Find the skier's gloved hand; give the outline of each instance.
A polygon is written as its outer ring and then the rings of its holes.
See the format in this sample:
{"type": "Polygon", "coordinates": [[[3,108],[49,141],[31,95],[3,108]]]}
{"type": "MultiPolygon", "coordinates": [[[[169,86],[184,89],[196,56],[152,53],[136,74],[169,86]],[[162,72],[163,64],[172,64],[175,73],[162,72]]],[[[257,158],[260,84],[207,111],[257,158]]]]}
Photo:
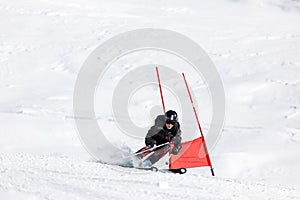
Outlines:
{"type": "Polygon", "coordinates": [[[182,148],[182,144],[180,143],[176,145],[173,147],[173,148],[171,153],[175,155],[177,155],[181,149],[182,148]]]}
{"type": "Polygon", "coordinates": [[[174,136],[169,132],[167,132],[165,136],[165,138],[168,142],[172,143],[174,140],[174,136]]]}
{"type": "Polygon", "coordinates": [[[146,149],[150,149],[155,146],[154,145],[154,144],[149,144],[151,145],[147,145],[146,148],[146,149]]]}
{"type": "Polygon", "coordinates": [[[171,153],[175,155],[176,155],[180,152],[179,151],[177,147],[173,147],[172,152],[171,153]]]}
{"type": "Polygon", "coordinates": [[[167,135],[166,134],[165,139],[168,141],[170,141],[170,137],[167,135]]]}

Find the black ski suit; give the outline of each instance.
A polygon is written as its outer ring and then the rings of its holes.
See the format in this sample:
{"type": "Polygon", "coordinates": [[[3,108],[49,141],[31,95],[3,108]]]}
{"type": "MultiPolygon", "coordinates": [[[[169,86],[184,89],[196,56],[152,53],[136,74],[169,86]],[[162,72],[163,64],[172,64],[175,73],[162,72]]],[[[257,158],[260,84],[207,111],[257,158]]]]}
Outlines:
{"type": "Polygon", "coordinates": [[[148,158],[147,160],[151,161],[152,165],[156,162],[171,150],[171,146],[170,144],[164,145],[162,145],[168,142],[175,144],[172,150],[172,154],[178,154],[178,153],[182,147],[181,142],[181,133],[180,126],[179,122],[176,122],[173,126],[171,130],[167,129],[165,122],[165,116],[163,115],[159,115],[155,120],[155,125],[151,127],[146,136],[145,141],[146,146],[149,147],[161,145],[161,146],[155,149],[155,153],[148,158]]]}
{"type": "Polygon", "coordinates": [[[153,146],[155,143],[157,147],[158,146],[167,143],[167,142],[174,143],[174,148],[176,148],[179,150],[180,147],[181,149],[181,133],[180,126],[179,122],[176,122],[170,130],[164,125],[163,128],[158,131],[156,128],[152,128],[149,130],[145,139],[145,142],[146,146],[153,146]]]}

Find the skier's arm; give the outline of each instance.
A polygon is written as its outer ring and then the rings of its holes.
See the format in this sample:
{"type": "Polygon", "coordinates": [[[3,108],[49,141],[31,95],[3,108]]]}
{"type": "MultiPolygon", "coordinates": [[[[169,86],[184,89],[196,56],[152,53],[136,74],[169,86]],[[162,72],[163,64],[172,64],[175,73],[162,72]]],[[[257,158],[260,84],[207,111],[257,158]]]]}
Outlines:
{"type": "Polygon", "coordinates": [[[181,140],[182,139],[181,136],[181,130],[179,125],[178,130],[175,136],[172,141],[173,144],[174,142],[174,146],[172,150],[172,154],[176,154],[174,155],[178,154],[182,147],[181,140]]]}
{"type": "Polygon", "coordinates": [[[179,129],[177,133],[173,139],[172,143],[174,143],[174,147],[178,149],[181,149],[182,145],[181,144],[182,137],[181,139],[181,130],[179,129]]]}
{"type": "Polygon", "coordinates": [[[146,146],[154,146],[156,143],[157,136],[158,134],[163,128],[165,121],[165,116],[163,115],[158,115],[155,120],[155,122],[154,126],[151,127],[148,132],[146,136],[145,141],[146,146]]]}
{"type": "Polygon", "coordinates": [[[150,146],[151,147],[155,145],[156,144],[156,140],[155,137],[158,131],[159,131],[156,126],[152,126],[149,130],[146,136],[145,141],[146,146],[150,146]]]}

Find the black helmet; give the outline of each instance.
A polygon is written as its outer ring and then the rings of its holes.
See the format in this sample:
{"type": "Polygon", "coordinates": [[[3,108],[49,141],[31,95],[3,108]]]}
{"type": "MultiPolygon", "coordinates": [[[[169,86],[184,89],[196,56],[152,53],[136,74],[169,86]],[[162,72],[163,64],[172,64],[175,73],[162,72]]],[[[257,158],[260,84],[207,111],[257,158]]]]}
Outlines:
{"type": "Polygon", "coordinates": [[[165,113],[166,121],[168,121],[177,122],[178,118],[177,113],[175,111],[171,110],[170,110],[165,113]]]}

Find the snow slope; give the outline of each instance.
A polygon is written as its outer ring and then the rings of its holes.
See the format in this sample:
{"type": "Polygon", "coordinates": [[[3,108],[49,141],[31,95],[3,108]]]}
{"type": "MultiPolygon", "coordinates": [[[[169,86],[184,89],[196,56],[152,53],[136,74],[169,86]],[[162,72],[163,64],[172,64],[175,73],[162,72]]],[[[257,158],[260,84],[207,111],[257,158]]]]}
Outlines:
{"type": "MultiPolygon", "coordinates": [[[[299,199],[300,158],[298,153],[300,149],[299,105],[300,95],[300,22],[299,2],[290,0],[238,1],[162,1],[138,0],[123,1],[117,0],[109,1],[53,0],[31,0],[24,2],[16,0],[0,0],[0,95],[0,199],[119,199],[156,198],[167,199],[299,199]],[[208,168],[190,170],[185,176],[160,173],[146,172],[95,163],[82,146],[76,132],[72,107],[72,96],[77,75],[83,62],[92,51],[105,40],[122,32],[145,27],[175,30],[191,38],[201,45],[214,62],[224,83],[226,98],[226,119],[222,136],[214,149],[210,152],[217,177],[211,177],[208,168]]],[[[199,114],[205,133],[210,125],[210,103],[205,85],[195,83],[190,86],[196,94],[200,110],[199,114]]],[[[139,112],[150,113],[149,107],[143,105],[144,101],[137,95],[131,108],[133,114],[139,112]]],[[[146,58],[142,53],[140,58],[128,58],[115,66],[121,69],[131,66],[127,62],[135,59],[143,63],[155,63],[150,56],[146,58]]],[[[115,128],[110,114],[99,110],[97,114],[108,130],[115,128]]],[[[143,145],[143,139],[124,141],[134,150],[143,145]]],[[[152,124],[150,115],[145,117],[146,125],[152,124]]],[[[170,64],[174,61],[162,58],[161,62],[170,64]]],[[[145,90],[142,95],[147,97],[153,94],[145,90]]],[[[107,84],[116,80],[106,77],[107,84]]],[[[120,137],[119,133],[115,131],[113,137],[120,137]]],[[[108,89],[103,96],[110,96],[108,89]]]]}
{"type": "Polygon", "coordinates": [[[135,169],[130,169],[91,162],[83,161],[65,156],[47,156],[43,155],[35,156],[28,154],[5,154],[1,153],[0,158],[2,163],[0,167],[1,173],[0,187],[5,190],[4,194],[8,194],[12,191],[18,191],[15,193],[26,193],[25,199],[37,199],[41,198],[48,199],[266,199],[298,199],[299,195],[299,191],[291,187],[275,185],[268,185],[262,182],[241,181],[233,179],[214,178],[196,173],[191,173],[188,175],[184,175],[156,172],[147,172],[135,169]]]}

